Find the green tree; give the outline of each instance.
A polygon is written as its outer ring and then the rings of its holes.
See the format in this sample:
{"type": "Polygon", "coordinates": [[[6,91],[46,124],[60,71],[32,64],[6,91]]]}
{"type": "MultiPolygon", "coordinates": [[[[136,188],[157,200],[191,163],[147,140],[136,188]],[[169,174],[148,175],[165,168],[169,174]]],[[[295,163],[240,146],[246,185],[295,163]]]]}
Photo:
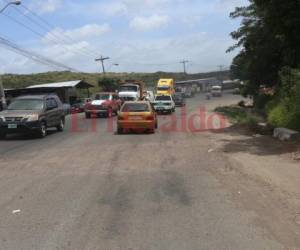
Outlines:
{"type": "Polygon", "coordinates": [[[250,0],[250,5],[246,7],[240,7],[230,14],[231,18],[242,18],[241,26],[238,30],[231,33],[232,38],[238,42],[227,51],[231,51],[237,48],[241,48],[240,52],[234,59],[231,68],[234,76],[247,81],[246,89],[246,93],[253,95],[257,95],[259,86],[262,84],[269,86],[275,86],[280,85],[280,81],[279,72],[285,65],[294,68],[300,67],[300,0],[294,0],[284,1],[280,0],[250,0]]]}
{"type": "Polygon", "coordinates": [[[102,88],[102,91],[111,92],[113,92],[118,89],[118,81],[116,79],[112,78],[104,78],[106,77],[99,79],[98,82],[98,86],[102,88]]]}

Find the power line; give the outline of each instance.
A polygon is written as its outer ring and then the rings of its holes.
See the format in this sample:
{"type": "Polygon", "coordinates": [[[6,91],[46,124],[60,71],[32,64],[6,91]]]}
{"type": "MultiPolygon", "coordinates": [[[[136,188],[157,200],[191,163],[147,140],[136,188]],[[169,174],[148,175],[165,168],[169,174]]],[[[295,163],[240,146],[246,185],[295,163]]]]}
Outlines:
{"type": "MultiPolygon", "coordinates": [[[[47,37],[43,34],[29,26],[23,23],[17,19],[7,14],[1,13],[5,16],[14,22],[21,26],[22,26],[36,35],[56,45],[59,45],[66,51],[72,52],[73,54],[77,54],[91,58],[94,58],[94,53],[88,52],[82,50],[86,50],[86,48],[82,48],[74,50],[70,49],[63,44],[66,43],[66,38],[65,40],[66,35],[61,32],[56,32],[61,34],[60,35],[60,36],[52,31],[47,27],[46,27],[45,23],[47,23],[47,26],[55,28],[49,23],[48,22],[25,6],[21,5],[22,8],[31,13],[35,16],[42,20],[44,24],[41,24],[35,20],[35,19],[21,11],[20,9],[15,7],[14,9],[23,16],[27,19],[33,24],[37,26],[44,31],[45,31],[52,37],[47,37]],[[63,40],[60,38],[64,38],[63,40]]],[[[76,43],[78,42],[74,40],[69,37],[68,36],[69,42],[67,43],[73,42],[71,43],[76,43]]],[[[9,1],[5,0],[3,1],[7,2],[9,1]]]]}
{"type": "Polygon", "coordinates": [[[46,37],[41,33],[33,29],[29,26],[21,22],[13,17],[3,13],[2,14],[16,23],[20,25],[33,33],[38,36],[56,45],[60,46],[64,49],[65,53],[66,51],[83,56],[85,56],[91,58],[91,56],[87,56],[86,54],[83,54],[78,51],[73,50],[61,44],[60,42],[53,39],[51,39],[48,37],[46,37]]]}
{"type": "Polygon", "coordinates": [[[0,36],[0,45],[1,45],[16,53],[34,61],[40,63],[44,65],[53,67],[57,69],[62,69],[70,71],[79,72],[79,71],[66,65],[55,61],[46,57],[30,51],[24,49],[20,47],[16,44],[0,36]]]}
{"type": "MultiPolygon", "coordinates": [[[[21,5],[21,7],[29,13],[30,13],[35,17],[41,21],[41,23],[38,22],[33,18],[21,11],[17,8],[14,9],[19,12],[33,23],[41,28],[45,30],[55,38],[64,42],[68,42],[77,43],[77,41],[76,41],[68,35],[62,32],[58,31],[52,31],[56,29],[56,27],[51,24],[43,18],[34,12],[24,5],[21,5]],[[57,36],[60,35],[61,37],[57,36]],[[63,38],[63,40],[60,39],[63,38]]],[[[86,54],[90,56],[90,57],[94,57],[95,54],[100,52],[95,52],[84,47],[85,48],[81,48],[81,51],[86,54]]]]}
{"type": "MultiPolygon", "coordinates": [[[[178,62],[174,62],[160,63],[151,63],[141,62],[137,61],[131,62],[127,60],[118,60],[118,62],[122,62],[127,64],[136,65],[151,66],[166,66],[179,64],[178,62]]],[[[114,58],[112,58],[116,61],[118,59],[114,58]]],[[[122,57],[117,57],[120,58],[122,57]]]]}

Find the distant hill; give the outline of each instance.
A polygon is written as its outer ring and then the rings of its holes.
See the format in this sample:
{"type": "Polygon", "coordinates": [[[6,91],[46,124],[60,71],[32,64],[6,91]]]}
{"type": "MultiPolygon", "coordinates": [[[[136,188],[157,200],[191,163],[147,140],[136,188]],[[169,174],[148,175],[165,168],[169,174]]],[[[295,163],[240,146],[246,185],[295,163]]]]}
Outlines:
{"type": "MultiPolygon", "coordinates": [[[[84,80],[93,85],[97,88],[98,87],[97,83],[99,79],[103,77],[103,75],[99,73],[78,73],[66,71],[61,72],[50,72],[34,74],[23,75],[13,74],[6,74],[2,76],[3,84],[5,88],[21,88],[26,87],[30,85],[46,83],[58,82],[76,80],[84,80]]],[[[223,72],[212,72],[195,74],[191,74],[185,75],[182,73],[170,73],[166,72],[146,73],[107,73],[105,77],[120,79],[131,79],[142,80],[149,86],[155,86],[159,78],[173,78],[177,81],[188,79],[187,80],[206,78],[213,77],[221,78],[225,80],[230,78],[230,71],[225,71],[223,72]]]]}

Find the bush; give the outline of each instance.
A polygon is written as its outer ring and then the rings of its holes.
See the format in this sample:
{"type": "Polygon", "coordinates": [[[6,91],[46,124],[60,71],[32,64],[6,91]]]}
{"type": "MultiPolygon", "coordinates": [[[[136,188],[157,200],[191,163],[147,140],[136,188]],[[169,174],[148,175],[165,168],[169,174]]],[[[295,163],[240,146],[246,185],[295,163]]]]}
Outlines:
{"type": "Polygon", "coordinates": [[[250,112],[244,108],[236,106],[228,106],[226,107],[219,107],[215,109],[216,112],[224,114],[227,117],[234,122],[238,124],[245,125],[251,128],[252,128],[256,127],[258,123],[263,121],[263,119],[259,114],[250,112]]]}
{"type": "Polygon", "coordinates": [[[273,125],[271,126],[278,127],[286,127],[289,122],[288,121],[287,115],[287,111],[285,107],[281,104],[279,105],[278,105],[270,111],[269,115],[268,116],[268,122],[273,125]]]}
{"type": "Polygon", "coordinates": [[[268,120],[271,125],[275,127],[284,127],[300,131],[300,70],[289,70],[285,69],[281,75],[281,90],[279,102],[277,104],[274,102],[270,102],[267,106],[268,116],[268,120]]]}
{"type": "Polygon", "coordinates": [[[261,93],[256,96],[255,95],[254,102],[254,106],[256,110],[264,110],[268,102],[270,102],[272,100],[273,96],[261,93]]]}

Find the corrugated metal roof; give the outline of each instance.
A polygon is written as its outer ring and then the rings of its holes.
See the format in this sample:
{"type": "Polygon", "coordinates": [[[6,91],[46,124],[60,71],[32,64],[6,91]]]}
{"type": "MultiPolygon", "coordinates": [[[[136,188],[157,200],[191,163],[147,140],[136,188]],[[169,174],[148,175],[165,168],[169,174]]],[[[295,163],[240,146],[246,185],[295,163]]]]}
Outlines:
{"type": "Polygon", "coordinates": [[[53,83],[43,84],[37,85],[33,85],[26,88],[65,88],[63,87],[67,88],[70,87],[68,88],[76,87],[80,82],[81,84],[82,80],[78,80],[74,81],[61,82],[53,83]]]}
{"type": "Polygon", "coordinates": [[[205,81],[213,81],[218,80],[214,77],[210,78],[205,78],[201,79],[189,80],[178,81],[176,82],[177,84],[186,83],[195,83],[200,82],[198,83],[205,81]]]}

